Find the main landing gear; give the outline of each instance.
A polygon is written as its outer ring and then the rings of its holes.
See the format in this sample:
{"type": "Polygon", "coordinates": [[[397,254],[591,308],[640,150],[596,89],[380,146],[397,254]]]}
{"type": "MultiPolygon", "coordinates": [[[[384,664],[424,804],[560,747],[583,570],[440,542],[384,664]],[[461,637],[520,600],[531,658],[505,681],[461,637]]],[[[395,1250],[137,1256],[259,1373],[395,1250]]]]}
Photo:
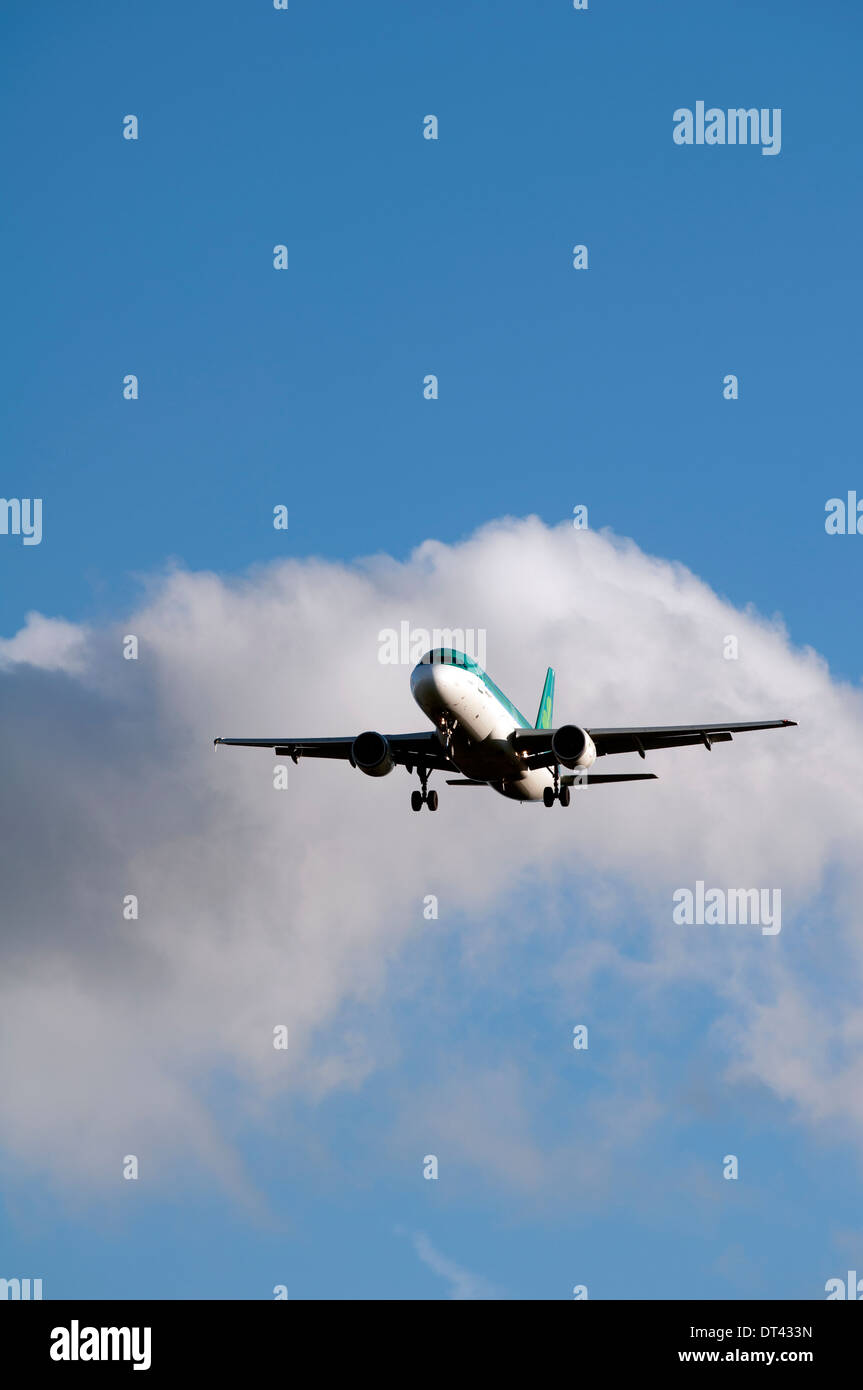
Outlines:
{"type": "Polygon", "coordinates": [[[553,806],[556,800],[564,807],[569,806],[571,795],[569,786],[560,786],[559,770],[556,766],[553,770],[554,786],[544,788],[543,793],[544,805],[549,808],[553,806]]]}
{"type": "Polygon", "coordinates": [[[552,807],[557,799],[564,808],[570,804],[570,789],[566,786],[559,788],[556,792],[553,788],[546,787],[543,792],[543,800],[546,807],[552,807]]]}
{"type": "Polygon", "coordinates": [[[411,794],[411,804],[413,811],[417,812],[421,810],[423,803],[427,805],[429,810],[433,812],[438,809],[438,794],[436,790],[427,788],[428,776],[428,771],[420,766],[417,770],[421,783],[421,790],[415,789],[411,794]]]}

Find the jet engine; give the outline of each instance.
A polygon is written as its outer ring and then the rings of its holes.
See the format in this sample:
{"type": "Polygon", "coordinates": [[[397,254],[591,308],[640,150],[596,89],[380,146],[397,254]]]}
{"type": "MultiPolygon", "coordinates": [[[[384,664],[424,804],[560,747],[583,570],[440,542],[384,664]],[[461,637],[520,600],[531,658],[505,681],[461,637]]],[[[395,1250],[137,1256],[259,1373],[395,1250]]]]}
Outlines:
{"type": "Polygon", "coordinates": [[[394,769],[395,763],[387,739],[377,731],[366,731],[355,737],[352,746],[352,761],[364,774],[377,777],[389,774],[394,769]]]}
{"type": "Polygon", "coordinates": [[[561,726],[553,734],[551,747],[557,762],[568,768],[589,768],[596,760],[596,748],[588,733],[582,728],[571,724],[561,726]]]}

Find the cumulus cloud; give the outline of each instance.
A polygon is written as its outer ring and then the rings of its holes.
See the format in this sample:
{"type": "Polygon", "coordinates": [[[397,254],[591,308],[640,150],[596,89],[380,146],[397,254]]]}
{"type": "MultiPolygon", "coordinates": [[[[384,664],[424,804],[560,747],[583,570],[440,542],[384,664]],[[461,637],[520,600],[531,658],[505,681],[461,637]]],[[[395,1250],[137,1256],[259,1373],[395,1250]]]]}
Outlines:
{"type": "Polygon", "coordinates": [[[47,618],[35,611],[27,615],[24,627],[10,640],[0,640],[0,671],[19,665],[31,665],[45,670],[58,671],[81,671],[86,634],[79,626],[61,619],[47,618]]]}
{"type": "MultiPolygon", "coordinates": [[[[643,1000],[695,983],[713,992],[722,1014],[720,1053],[728,1075],[767,1087],[803,1121],[863,1138],[860,891],[863,812],[860,691],[833,679],[822,657],[793,645],[779,620],[736,610],[688,571],[608,535],[547,527],[534,518],[492,523],[458,546],[426,541],[403,563],[382,555],[351,566],[308,559],[279,562],[235,579],[177,569],[154,580],[141,607],[114,628],[85,629],[35,614],[0,650],[4,746],[3,924],[0,939],[0,1125],[8,1158],[79,1186],[117,1173],[122,1155],[134,1152],[162,1178],[190,1158],[241,1190],[244,1176],[208,1099],[214,1077],[234,1077],[250,1121],[285,1093],[317,1098],[366,1083],[391,1045],[374,1027],[344,1030],[343,1011],[371,1019],[387,1005],[391,976],[428,883],[441,881],[474,923],[465,936],[464,971],[506,968],[506,945],[494,931],[494,916],[524,884],[535,897],[530,929],[553,940],[548,992],[571,993],[610,972],[643,1000]],[[595,726],[795,717],[800,728],[740,736],[733,744],[649,755],[660,782],[576,791],[569,811],[511,804],[489,792],[441,789],[439,813],[412,815],[405,771],[374,781],[338,763],[290,763],[288,791],[274,791],[270,753],[211,748],[214,735],[304,736],[420,729],[425,721],[410,699],[407,667],[380,664],[378,633],[408,620],[413,628],[484,628],[489,673],[529,716],[534,712],[547,663],[557,667],[557,718],[595,726]],[[782,889],[782,934],[769,939],[747,928],[673,927],[671,893],[695,883],[782,889]],[[581,920],[577,947],[563,944],[559,919],[576,892],[581,920]],[[139,660],[123,660],[122,637],[139,636],[139,660]],[[139,897],[139,920],[123,920],[124,895],[139,897]],[[272,1048],[276,1025],[289,1026],[288,1052],[272,1048]],[[739,659],[723,659],[726,636],[737,636],[739,659]]],[[[501,1181],[536,1184],[534,1140],[522,1133],[501,1181]]],[[[483,1164],[484,1145],[468,1135],[467,1161],[483,1164]]],[[[500,1101],[516,1129],[522,1106],[500,1101]]],[[[463,1076],[452,1107],[465,1106],[463,1076]]]]}

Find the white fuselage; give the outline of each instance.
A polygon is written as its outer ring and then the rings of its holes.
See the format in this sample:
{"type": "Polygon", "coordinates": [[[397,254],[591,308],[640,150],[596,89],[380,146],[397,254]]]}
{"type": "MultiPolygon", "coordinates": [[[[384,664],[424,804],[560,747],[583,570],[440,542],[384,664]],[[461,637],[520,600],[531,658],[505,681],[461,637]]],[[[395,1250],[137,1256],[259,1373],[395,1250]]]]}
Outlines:
{"type": "Polygon", "coordinates": [[[531,727],[518,719],[473,672],[453,664],[421,663],[411,673],[411,688],[414,699],[445,739],[452,761],[465,777],[486,782],[503,795],[521,801],[542,801],[544,788],[554,786],[553,772],[546,768],[530,770],[524,767],[524,760],[506,740],[516,728],[531,727]]]}

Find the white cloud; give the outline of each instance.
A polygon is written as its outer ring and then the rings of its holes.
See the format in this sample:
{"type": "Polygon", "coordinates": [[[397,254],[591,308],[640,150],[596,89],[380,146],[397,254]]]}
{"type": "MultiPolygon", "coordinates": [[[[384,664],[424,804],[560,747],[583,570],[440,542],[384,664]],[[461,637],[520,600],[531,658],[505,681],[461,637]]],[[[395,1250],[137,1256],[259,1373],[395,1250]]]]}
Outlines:
{"type": "Polygon", "coordinates": [[[414,1247],[420,1259],[436,1274],[450,1282],[449,1298],[456,1301],[501,1299],[502,1295],[489,1281],[464,1269],[438,1251],[425,1234],[418,1232],[413,1237],[414,1247]]]}
{"type": "Polygon", "coordinates": [[[34,611],[27,615],[24,627],[10,640],[0,639],[0,671],[15,665],[27,664],[49,671],[81,671],[86,634],[82,628],[61,619],[47,618],[34,611]]]}
{"type": "MultiPolygon", "coordinates": [[[[439,885],[483,923],[466,938],[465,972],[495,967],[517,989],[495,919],[516,886],[530,885],[537,911],[513,929],[561,938],[549,995],[611,971],[634,997],[698,981],[714,991],[724,1011],[723,1042],[735,1076],[753,1078],[793,1106],[802,1120],[863,1136],[859,839],[863,823],[860,691],[832,679],[822,658],[791,645],[780,623],[737,611],[688,572],[608,536],[528,521],[494,523],[456,547],[428,541],[403,564],[382,556],[352,567],[314,560],[276,563],[237,581],[176,570],[155,584],[144,606],[115,629],[87,631],[32,614],[22,632],[1,647],[4,750],[3,930],[0,939],[0,1124],[10,1155],[72,1183],[113,1179],[128,1152],[154,1177],[194,1160],[242,1188],[232,1144],[215,1123],[206,1099],[213,1075],[233,1073],[252,1117],[284,1092],[323,1097],[336,1087],[362,1086],[388,1046],[371,1021],[387,1005],[388,967],[404,949],[421,896],[439,885]],[[489,793],[442,789],[439,813],[412,815],[405,772],[374,781],[335,763],[289,763],[289,791],[273,791],[270,754],[211,747],[213,735],[311,735],[422,728],[404,669],[378,663],[378,632],[405,619],[414,627],[486,628],[488,670],[518,706],[533,714],[547,663],[557,667],[556,717],[592,725],[792,717],[801,728],[740,736],[733,744],[650,756],[661,782],[577,791],[569,811],[511,804],[489,793]],[[701,879],[719,885],[782,888],[782,935],[671,926],[671,891],[701,879]],[[347,1005],[369,1017],[369,1028],[345,1038],[339,1022],[347,1005]],[[560,921],[579,902],[578,944],[567,949],[560,921]],[[122,660],[123,634],[139,635],[140,660],[122,660]],[[139,921],[121,919],[124,894],[140,897],[139,921]],[[273,1051],[272,1028],[289,1025],[290,1051],[273,1051]],[[739,661],[722,659],[725,635],[738,636],[739,661]]],[[[522,1134],[500,1180],[534,1185],[534,1141],[522,1134]]]]}

